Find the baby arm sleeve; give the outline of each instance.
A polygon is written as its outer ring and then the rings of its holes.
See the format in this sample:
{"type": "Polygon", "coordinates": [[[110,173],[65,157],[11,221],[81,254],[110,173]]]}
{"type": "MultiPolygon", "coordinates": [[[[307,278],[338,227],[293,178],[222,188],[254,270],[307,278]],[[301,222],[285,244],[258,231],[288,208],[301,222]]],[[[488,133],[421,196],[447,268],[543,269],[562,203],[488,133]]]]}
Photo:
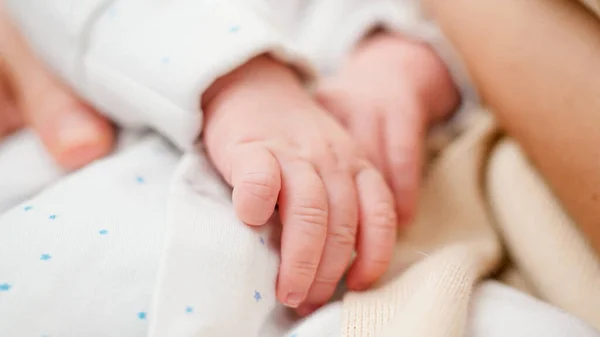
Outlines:
{"type": "Polygon", "coordinates": [[[466,114],[479,104],[478,95],[468,74],[459,56],[434,22],[430,20],[420,8],[420,0],[320,0],[314,1],[300,40],[302,47],[318,65],[324,71],[333,71],[341,62],[363,38],[375,29],[384,29],[400,33],[410,38],[427,43],[435,50],[445,63],[450,72],[454,82],[461,92],[462,106],[459,111],[447,124],[449,129],[463,128],[463,123],[467,118],[466,114]]]}
{"type": "Polygon", "coordinates": [[[297,55],[279,29],[260,13],[236,0],[205,1],[191,0],[164,1],[154,0],[58,0],[49,2],[33,0],[8,0],[11,12],[39,55],[81,95],[122,126],[155,129],[183,149],[191,147],[201,131],[202,117],[200,110],[201,95],[215,80],[260,54],[269,53],[283,62],[294,65],[301,71],[310,72],[309,68],[297,55]]]}

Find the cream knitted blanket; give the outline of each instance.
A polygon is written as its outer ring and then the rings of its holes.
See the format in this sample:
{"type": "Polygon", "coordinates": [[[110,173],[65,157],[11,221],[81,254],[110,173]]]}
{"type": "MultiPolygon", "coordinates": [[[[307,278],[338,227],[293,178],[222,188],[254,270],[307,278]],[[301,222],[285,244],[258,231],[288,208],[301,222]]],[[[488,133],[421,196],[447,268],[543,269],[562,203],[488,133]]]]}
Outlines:
{"type": "Polygon", "coordinates": [[[483,114],[469,131],[451,145],[431,164],[422,195],[421,208],[413,225],[400,237],[392,269],[380,287],[364,293],[348,293],[344,299],[344,332],[347,337],[394,336],[412,337],[463,336],[471,294],[476,284],[483,278],[491,277],[510,261],[512,274],[503,280],[512,286],[517,284],[531,294],[577,316],[600,330],[600,263],[592,249],[558,203],[540,177],[527,161],[516,144],[502,135],[491,115],[483,114]]]}

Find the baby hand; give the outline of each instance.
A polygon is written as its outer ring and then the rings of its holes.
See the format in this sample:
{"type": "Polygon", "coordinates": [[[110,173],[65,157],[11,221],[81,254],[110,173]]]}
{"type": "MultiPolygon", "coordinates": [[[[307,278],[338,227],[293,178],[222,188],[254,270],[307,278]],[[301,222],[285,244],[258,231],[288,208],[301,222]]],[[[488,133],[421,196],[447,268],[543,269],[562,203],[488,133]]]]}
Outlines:
{"type": "Polygon", "coordinates": [[[317,97],[324,107],[336,116],[346,127],[375,165],[385,176],[395,195],[398,215],[400,223],[405,223],[411,220],[416,208],[422,168],[425,133],[429,124],[446,116],[456,108],[460,100],[458,92],[451,79],[448,71],[437,55],[427,46],[390,33],[375,33],[361,44],[336,75],[330,78],[323,80],[317,91],[317,97]]]}
{"type": "Polygon", "coordinates": [[[236,213],[243,222],[256,226],[265,224],[272,215],[277,203],[282,221],[281,261],[276,295],[281,302],[303,314],[311,313],[330,298],[349,264],[355,246],[358,254],[349,272],[348,283],[352,289],[364,289],[378,279],[388,267],[395,241],[396,221],[392,196],[383,178],[360,153],[344,129],[326,112],[313,101],[291,70],[267,56],[260,56],[219,80],[204,94],[203,103],[206,119],[203,137],[210,157],[227,182],[233,186],[233,201],[236,213]]]}

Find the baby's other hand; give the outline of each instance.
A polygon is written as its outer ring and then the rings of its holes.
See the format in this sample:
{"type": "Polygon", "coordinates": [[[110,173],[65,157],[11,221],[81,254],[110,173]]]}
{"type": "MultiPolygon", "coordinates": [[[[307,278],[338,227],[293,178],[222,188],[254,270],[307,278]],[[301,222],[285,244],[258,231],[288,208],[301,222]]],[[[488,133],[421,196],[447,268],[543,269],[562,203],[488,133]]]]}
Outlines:
{"type": "Polygon", "coordinates": [[[411,220],[415,212],[420,184],[426,130],[431,123],[447,116],[458,106],[460,97],[443,62],[432,49],[425,45],[391,33],[377,32],[363,41],[346,61],[335,76],[322,80],[317,90],[317,97],[324,107],[336,116],[347,128],[378,169],[383,173],[396,198],[396,207],[400,223],[405,224],[411,220]]]}
{"type": "Polygon", "coordinates": [[[206,122],[203,136],[209,155],[220,172],[233,188],[233,201],[236,213],[243,222],[255,226],[264,225],[272,215],[277,203],[282,220],[281,261],[276,295],[281,302],[305,315],[315,310],[330,298],[349,264],[355,247],[358,254],[349,272],[348,283],[352,289],[364,289],[378,279],[388,267],[395,241],[396,220],[392,196],[383,178],[358,150],[343,127],[328,113],[314,102],[299,81],[293,71],[267,56],[260,56],[217,81],[204,95],[203,100],[206,122]]]}

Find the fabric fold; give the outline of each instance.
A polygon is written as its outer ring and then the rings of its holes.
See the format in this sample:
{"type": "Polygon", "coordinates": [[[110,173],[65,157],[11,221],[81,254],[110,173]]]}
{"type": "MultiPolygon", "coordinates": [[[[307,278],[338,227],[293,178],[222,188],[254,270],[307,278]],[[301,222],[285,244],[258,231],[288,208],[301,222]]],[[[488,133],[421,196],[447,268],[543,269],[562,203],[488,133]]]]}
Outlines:
{"type": "MultiPolygon", "coordinates": [[[[600,277],[599,260],[575,225],[564,212],[544,182],[516,145],[500,131],[490,114],[482,114],[469,131],[445,150],[429,169],[417,218],[405,234],[400,237],[392,269],[380,288],[363,293],[349,293],[344,297],[343,336],[354,337],[389,337],[396,336],[461,337],[465,335],[465,328],[472,305],[471,299],[479,280],[493,276],[510,262],[511,274],[506,280],[524,280],[522,289],[529,289],[542,300],[576,316],[591,326],[600,329],[600,277]]],[[[574,327],[583,325],[573,322],[574,327]]]]}
{"type": "Polygon", "coordinates": [[[463,336],[470,297],[478,280],[494,271],[499,266],[503,253],[499,239],[491,226],[481,184],[487,156],[497,137],[497,130],[493,121],[488,115],[483,115],[476,128],[457,141],[455,146],[449,148],[430,166],[422,194],[420,209],[414,222],[398,241],[395,259],[388,276],[383,282],[390,282],[379,289],[364,293],[350,293],[344,299],[344,324],[342,328],[348,337],[385,336],[463,336]]]}

